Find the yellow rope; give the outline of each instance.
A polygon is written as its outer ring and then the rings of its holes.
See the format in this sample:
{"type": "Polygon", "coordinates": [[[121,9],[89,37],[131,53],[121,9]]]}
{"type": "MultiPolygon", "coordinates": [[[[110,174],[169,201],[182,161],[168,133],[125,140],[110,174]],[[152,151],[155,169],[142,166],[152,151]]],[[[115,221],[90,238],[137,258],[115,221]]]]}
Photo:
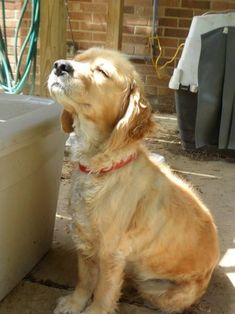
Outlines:
{"type": "Polygon", "coordinates": [[[158,44],[159,54],[156,59],[155,61],[152,53],[152,62],[157,74],[159,78],[162,78],[161,71],[164,69],[171,63],[175,60],[181,48],[184,47],[184,43],[183,43],[178,46],[174,55],[171,59],[166,62],[161,66],[158,65],[159,61],[162,56],[162,48],[159,37],[158,36],[154,37],[150,36],[149,39],[149,43],[151,47],[152,40],[154,40],[156,39],[158,44]]]}

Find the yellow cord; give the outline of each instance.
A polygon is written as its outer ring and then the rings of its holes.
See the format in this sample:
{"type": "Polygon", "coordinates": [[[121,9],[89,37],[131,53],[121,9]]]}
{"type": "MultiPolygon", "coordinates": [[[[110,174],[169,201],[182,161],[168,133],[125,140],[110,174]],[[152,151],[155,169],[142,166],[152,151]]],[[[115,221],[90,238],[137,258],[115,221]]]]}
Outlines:
{"type": "Polygon", "coordinates": [[[149,43],[151,47],[152,40],[154,40],[156,39],[158,44],[159,54],[156,59],[155,61],[152,53],[152,62],[157,74],[159,78],[162,78],[161,71],[167,67],[165,66],[167,66],[175,60],[178,54],[180,49],[183,47],[184,47],[184,43],[183,43],[178,46],[174,55],[170,60],[166,62],[161,66],[158,65],[159,61],[162,56],[162,48],[159,37],[158,36],[154,37],[149,36],[149,43]]]}

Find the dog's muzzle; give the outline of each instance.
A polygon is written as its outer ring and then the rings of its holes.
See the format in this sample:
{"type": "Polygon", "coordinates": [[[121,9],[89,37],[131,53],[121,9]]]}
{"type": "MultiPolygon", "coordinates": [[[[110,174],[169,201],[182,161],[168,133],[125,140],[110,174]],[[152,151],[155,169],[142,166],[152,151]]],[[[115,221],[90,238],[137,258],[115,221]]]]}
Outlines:
{"type": "Polygon", "coordinates": [[[67,74],[72,75],[74,71],[74,69],[70,62],[66,60],[57,60],[54,64],[54,74],[57,76],[62,76],[67,74]]]}

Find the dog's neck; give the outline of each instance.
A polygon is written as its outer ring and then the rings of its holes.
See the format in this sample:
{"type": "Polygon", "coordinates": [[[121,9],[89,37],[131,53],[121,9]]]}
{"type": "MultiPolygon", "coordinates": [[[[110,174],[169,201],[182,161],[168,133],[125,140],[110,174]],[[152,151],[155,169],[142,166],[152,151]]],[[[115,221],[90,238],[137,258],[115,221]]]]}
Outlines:
{"type": "Polygon", "coordinates": [[[106,144],[110,135],[102,133],[96,126],[93,122],[86,119],[79,118],[75,120],[74,125],[74,129],[77,136],[77,143],[74,154],[74,159],[78,161],[95,172],[102,168],[110,168],[114,164],[127,159],[129,156],[136,155],[138,148],[138,144],[129,145],[120,149],[113,151],[108,150],[106,144]]]}
{"type": "Polygon", "coordinates": [[[78,143],[76,149],[76,157],[78,160],[85,159],[89,159],[96,155],[97,154],[102,150],[103,143],[105,142],[107,135],[101,133],[93,122],[87,119],[79,117],[81,118],[78,118],[74,119],[74,130],[77,136],[77,139],[78,143]]]}

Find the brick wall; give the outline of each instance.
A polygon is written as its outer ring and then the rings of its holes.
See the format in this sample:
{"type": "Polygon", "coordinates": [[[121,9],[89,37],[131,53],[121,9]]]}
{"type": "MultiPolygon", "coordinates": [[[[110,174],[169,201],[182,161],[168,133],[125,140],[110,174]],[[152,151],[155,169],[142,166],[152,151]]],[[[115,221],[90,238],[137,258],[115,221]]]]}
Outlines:
{"type": "MultiPolygon", "coordinates": [[[[173,69],[177,65],[178,58],[165,70],[163,79],[159,79],[153,66],[150,58],[149,37],[151,33],[152,7],[152,0],[124,0],[123,38],[122,47],[122,51],[127,54],[132,55],[133,62],[135,62],[137,69],[140,73],[145,84],[146,93],[151,96],[152,100],[157,101],[163,110],[174,110],[173,92],[168,89],[168,81],[173,69]]],[[[194,15],[200,15],[211,10],[220,10],[235,9],[235,0],[158,0],[158,33],[162,47],[163,54],[159,64],[162,64],[171,59],[180,43],[184,42],[190,26],[191,20],[194,15]]],[[[77,50],[83,50],[93,46],[105,46],[107,25],[106,21],[108,8],[107,0],[67,0],[68,6],[69,19],[67,25],[67,57],[70,58],[74,55],[74,47],[72,39],[72,33],[75,44],[77,50]]],[[[10,53],[12,50],[13,43],[14,25],[19,15],[20,7],[22,0],[7,0],[7,20],[10,49],[10,53]]],[[[29,22],[26,17],[22,31],[22,37],[29,22]]]]}

